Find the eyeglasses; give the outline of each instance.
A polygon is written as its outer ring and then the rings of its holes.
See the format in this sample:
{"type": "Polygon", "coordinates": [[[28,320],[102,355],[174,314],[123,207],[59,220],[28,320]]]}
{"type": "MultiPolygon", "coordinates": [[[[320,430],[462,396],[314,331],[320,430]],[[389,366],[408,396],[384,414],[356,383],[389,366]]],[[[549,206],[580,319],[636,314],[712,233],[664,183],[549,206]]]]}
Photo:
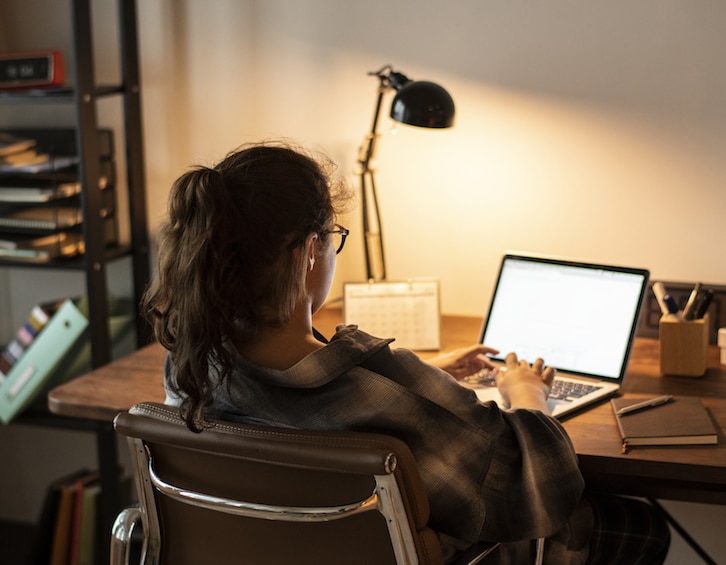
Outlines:
{"type": "Polygon", "coordinates": [[[349,230],[338,224],[334,224],[336,229],[326,231],[322,233],[333,234],[333,243],[336,250],[336,254],[339,254],[342,250],[345,244],[346,238],[349,234],[349,230]]]}

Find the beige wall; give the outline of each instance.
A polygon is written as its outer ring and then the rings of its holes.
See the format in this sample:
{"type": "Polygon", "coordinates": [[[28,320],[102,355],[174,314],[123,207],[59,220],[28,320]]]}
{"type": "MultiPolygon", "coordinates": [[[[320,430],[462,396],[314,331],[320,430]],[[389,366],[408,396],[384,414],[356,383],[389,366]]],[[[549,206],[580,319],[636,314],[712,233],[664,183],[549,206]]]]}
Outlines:
{"type": "MultiPolygon", "coordinates": [[[[154,227],[163,213],[169,184],[191,163],[211,163],[242,142],[286,136],[332,156],[352,185],[358,147],[370,127],[377,81],[365,74],[389,62],[413,78],[435,80],[448,88],[457,102],[457,125],[449,131],[429,131],[400,126],[392,137],[390,119],[384,114],[376,166],[390,278],[435,277],[442,280],[442,311],[480,315],[486,305],[501,252],[514,249],[649,267],[654,278],[726,284],[726,269],[719,252],[726,242],[721,216],[726,208],[726,112],[726,69],[720,59],[726,48],[726,3],[647,0],[636,4],[625,0],[593,3],[559,0],[540,5],[522,0],[386,1],[343,3],[336,0],[150,0],[138,3],[150,224],[154,227]]],[[[2,39],[15,49],[44,43],[68,45],[62,30],[69,19],[62,3],[52,3],[50,34],[39,26],[28,29],[11,26],[2,39]]],[[[344,221],[354,232],[341,258],[334,296],[339,296],[341,282],[364,279],[360,222],[357,213],[344,221]]],[[[111,0],[94,1],[99,46],[113,32],[114,4],[111,0]]],[[[118,64],[108,48],[101,48],[96,58],[100,78],[114,78],[118,64]]],[[[44,0],[9,1],[4,7],[13,22],[18,13],[46,5],[44,0]]],[[[73,118],[43,109],[35,111],[44,123],[73,118]]],[[[0,108],[0,124],[9,119],[0,108]]]]}
{"type": "MultiPolygon", "coordinates": [[[[486,305],[499,255],[508,248],[649,267],[656,278],[726,283],[726,269],[719,252],[726,240],[721,218],[726,207],[726,112],[726,69],[720,60],[726,48],[726,4],[668,1],[582,3],[559,0],[536,5],[522,0],[384,1],[341,3],[336,0],[188,1],[140,3],[142,59],[151,223],[162,213],[168,184],[191,162],[212,162],[240,142],[284,135],[329,153],[352,183],[357,149],[370,125],[377,81],[365,74],[387,63],[415,78],[435,80],[449,88],[459,110],[454,130],[430,131],[399,127],[397,136],[390,135],[391,119],[383,118],[377,165],[390,279],[430,276],[442,279],[442,311],[479,315],[486,305]]],[[[340,259],[338,282],[364,278],[359,217],[346,219],[355,237],[340,259]]]]}

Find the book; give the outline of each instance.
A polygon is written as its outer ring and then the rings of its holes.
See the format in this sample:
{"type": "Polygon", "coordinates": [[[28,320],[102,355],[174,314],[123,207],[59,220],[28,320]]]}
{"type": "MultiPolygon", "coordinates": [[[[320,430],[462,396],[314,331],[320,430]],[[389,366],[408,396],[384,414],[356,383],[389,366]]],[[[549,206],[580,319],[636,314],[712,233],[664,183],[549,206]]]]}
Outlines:
{"type": "Polygon", "coordinates": [[[49,565],[54,535],[58,517],[62,514],[61,503],[61,491],[65,485],[74,485],[78,479],[91,473],[88,469],[81,469],[52,481],[47,488],[40,515],[29,562],[30,565],[49,565]]]}
{"type": "Polygon", "coordinates": [[[54,207],[4,208],[0,208],[0,228],[6,228],[26,230],[46,231],[71,228],[81,224],[83,219],[81,208],[76,206],[52,206],[54,207]]]}
{"type": "Polygon", "coordinates": [[[13,167],[21,167],[29,165],[34,165],[47,162],[49,158],[48,154],[44,153],[39,153],[33,148],[22,151],[8,154],[0,157],[0,164],[5,165],[9,165],[13,167]]]}
{"type": "Polygon", "coordinates": [[[76,562],[79,549],[79,540],[84,500],[84,490],[91,485],[97,484],[99,480],[99,472],[84,470],[69,476],[60,482],[58,499],[52,538],[50,545],[50,565],[69,565],[76,562]]]}
{"type": "Polygon", "coordinates": [[[103,561],[97,557],[98,548],[97,546],[98,530],[101,528],[98,522],[101,491],[101,486],[98,482],[84,488],[83,493],[82,513],[80,523],[80,529],[77,565],[95,565],[103,561]]]}
{"type": "Polygon", "coordinates": [[[71,155],[61,155],[50,158],[47,157],[37,162],[33,162],[17,164],[0,162],[0,173],[35,173],[52,171],[56,171],[79,164],[79,157],[71,155]]]}
{"type": "MultiPolygon", "coordinates": [[[[16,128],[6,129],[2,132],[13,137],[34,141],[31,147],[35,147],[37,151],[47,153],[54,156],[78,156],[77,128],[50,128],[16,128]]],[[[113,130],[106,128],[98,129],[97,147],[101,161],[113,159],[115,152],[113,130]]],[[[13,152],[18,151],[18,146],[16,145],[13,152]]]]}
{"type": "Polygon", "coordinates": [[[76,482],[72,481],[61,486],[51,546],[49,565],[68,565],[68,560],[70,548],[76,488],[76,482]]]}
{"type": "Polygon", "coordinates": [[[57,259],[74,257],[85,252],[85,241],[82,234],[78,232],[61,232],[44,236],[31,236],[19,235],[12,237],[5,235],[0,240],[0,258],[31,263],[47,263],[57,259]]]}
{"type": "Polygon", "coordinates": [[[610,400],[622,440],[622,453],[626,453],[631,446],[696,445],[718,444],[718,432],[714,423],[700,399],[696,397],[676,397],[670,402],[642,410],[619,415],[617,410],[639,402],[643,400],[621,397],[610,400]]]}
{"type": "MultiPolygon", "coordinates": [[[[0,174],[0,203],[21,204],[26,203],[31,204],[46,203],[56,200],[72,198],[81,194],[82,190],[80,179],[80,174],[76,166],[66,170],[49,172],[6,174],[0,174]]],[[[105,194],[104,207],[110,207],[115,200],[113,196],[116,177],[115,165],[113,161],[105,160],[100,161],[100,175],[98,181],[98,188],[105,194]]]]}
{"type": "MultiPolygon", "coordinates": [[[[108,326],[115,357],[120,352],[126,352],[130,345],[129,338],[133,339],[136,318],[134,301],[129,298],[108,296],[108,326]],[[119,352],[116,351],[115,347],[120,347],[119,352]]],[[[93,369],[91,358],[91,342],[90,327],[87,328],[56,367],[46,386],[46,390],[89,372],[93,369]]],[[[82,315],[89,317],[89,307],[87,297],[83,297],[75,301],[75,305],[82,315]]]]}
{"type": "MultiPolygon", "coordinates": [[[[52,186],[33,186],[26,181],[24,182],[16,182],[16,186],[5,186],[0,184],[0,202],[13,203],[44,203],[78,195],[81,191],[81,186],[80,182],[62,182],[52,186]]],[[[104,177],[101,182],[106,183],[106,179],[104,177]]]]}
{"type": "Polygon", "coordinates": [[[101,489],[98,472],[93,472],[76,480],[74,497],[73,514],[69,542],[68,565],[94,565],[94,559],[97,507],[101,489]]]}
{"type": "Polygon", "coordinates": [[[3,382],[15,364],[30,346],[38,334],[47,323],[60,304],[59,302],[47,302],[49,303],[37,304],[32,308],[25,323],[17,330],[16,335],[5,348],[0,355],[0,383],[3,382]]]}
{"type": "Polygon", "coordinates": [[[45,386],[57,367],[88,325],[88,320],[78,309],[73,300],[68,299],[63,302],[59,309],[55,312],[24,353],[14,364],[0,384],[0,422],[7,424],[19,413],[30,405],[38,394],[43,391],[45,386]]]}
{"type": "MultiPolygon", "coordinates": [[[[107,556],[101,554],[107,534],[101,526],[100,513],[102,490],[99,471],[83,468],[56,479],[48,486],[35,536],[36,541],[30,556],[29,565],[96,565],[107,561],[107,556]]],[[[123,477],[119,466],[119,482],[121,489],[121,505],[125,506],[131,503],[131,488],[130,477],[123,477]]]]}
{"type": "Polygon", "coordinates": [[[23,152],[32,148],[36,145],[36,140],[26,137],[18,136],[8,132],[4,132],[0,131],[0,157],[4,157],[23,152]]]}

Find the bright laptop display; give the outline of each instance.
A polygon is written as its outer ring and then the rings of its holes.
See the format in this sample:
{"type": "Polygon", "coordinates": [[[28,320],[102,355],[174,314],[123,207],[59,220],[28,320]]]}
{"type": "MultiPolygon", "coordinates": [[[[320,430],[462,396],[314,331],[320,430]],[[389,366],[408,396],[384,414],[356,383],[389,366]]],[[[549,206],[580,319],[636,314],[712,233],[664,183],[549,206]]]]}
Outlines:
{"type": "MultiPolygon", "coordinates": [[[[553,415],[559,417],[616,392],[623,381],[649,276],[648,270],[530,256],[508,254],[503,257],[489,310],[484,322],[480,342],[499,350],[501,355],[494,360],[503,361],[508,352],[515,352],[519,358],[531,362],[541,356],[547,365],[557,368],[558,385],[577,380],[598,389],[582,395],[578,392],[564,392],[560,399],[557,393],[551,395],[549,402],[553,415]]],[[[480,400],[501,400],[495,386],[475,386],[480,400]]]]}

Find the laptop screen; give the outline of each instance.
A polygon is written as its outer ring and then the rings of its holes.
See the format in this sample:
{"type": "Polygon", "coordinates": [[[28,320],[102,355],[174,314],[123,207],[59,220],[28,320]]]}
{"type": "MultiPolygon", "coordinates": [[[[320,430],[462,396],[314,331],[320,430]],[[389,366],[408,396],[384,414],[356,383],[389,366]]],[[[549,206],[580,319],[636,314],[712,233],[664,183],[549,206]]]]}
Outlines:
{"type": "Polygon", "coordinates": [[[621,380],[624,375],[649,275],[647,270],[507,254],[504,256],[488,314],[485,320],[480,342],[499,350],[500,354],[495,359],[503,360],[507,353],[514,351],[520,358],[532,362],[538,357],[542,357],[546,364],[562,371],[591,377],[621,380]]]}

